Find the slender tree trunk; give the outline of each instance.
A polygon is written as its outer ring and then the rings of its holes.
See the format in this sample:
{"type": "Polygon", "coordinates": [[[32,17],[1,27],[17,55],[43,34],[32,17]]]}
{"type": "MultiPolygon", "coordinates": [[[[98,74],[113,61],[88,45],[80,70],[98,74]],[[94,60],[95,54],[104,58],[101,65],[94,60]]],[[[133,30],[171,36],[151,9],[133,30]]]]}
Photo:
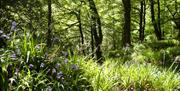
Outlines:
{"type": "MultiPolygon", "coordinates": [[[[80,9],[76,15],[79,25],[78,24],[80,34],[81,42],[82,46],[84,46],[84,37],[82,29],[81,14],[81,13],[80,9]]],[[[84,57],[85,55],[85,50],[84,49],[82,50],[84,57]]]]}
{"type": "Polygon", "coordinates": [[[143,14],[144,12],[143,17],[143,28],[142,26],[143,34],[143,40],[141,41],[144,41],[145,36],[145,32],[146,20],[146,0],[144,0],[143,5],[144,3],[144,7],[143,11],[144,9],[143,14]]]}
{"type": "Polygon", "coordinates": [[[140,13],[140,18],[139,31],[139,38],[142,43],[144,39],[143,36],[144,36],[143,31],[143,15],[144,11],[143,8],[144,10],[144,5],[142,0],[141,0],[140,5],[141,6],[140,13]]]}
{"type": "Polygon", "coordinates": [[[123,29],[124,29],[122,37],[122,40],[123,46],[131,45],[131,0],[122,0],[124,7],[124,17],[125,21],[123,29]]]}
{"type": "Polygon", "coordinates": [[[144,33],[146,25],[146,0],[144,0],[144,7],[143,11],[144,9],[144,14],[143,18],[144,22],[143,23],[143,41],[145,36],[144,33]]]}
{"type": "Polygon", "coordinates": [[[175,20],[176,29],[178,30],[178,34],[177,39],[180,40],[180,19],[176,21],[175,20]]]}
{"type": "Polygon", "coordinates": [[[144,34],[146,21],[145,17],[146,15],[146,2],[147,1],[143,0],[140,2],[141,9],[140,10],[140,19],[139,32],[139,38],[142,43],[144,40],[144,34]]]}
{"type": "Polygon", "coordinates": [[[159,29],[158,24],[155,19],[154,5],[154,0],[150,0],[151,12],[151,18],[153,26],[154,26],[155,34],[158,40],[162,40],[162,35],[160,30],[159,29]]]}
{"type": "Polygon", "coordinates": [[[94,37],[92,25],[91,26],[91,46],[92,54],[92,58],[94,58],[94,38],[93,35],[94,37]]]}
{"type": "Polygon", "coordinates": [[[52,30],[51,31],[52,25],[51,27],[52,19],[52,15],[51,17],[52,13],[51,4],[51,0],[48,0],[48,26],[47,39],[47,47],[51,47],[52,45],[51,36],[51,32],[52,30]]]}
{"type": "Polygon", "coordinates": [[[97,11],[96,6],[93,0],[87,0],[89,1],[89,5],[92,13],[91,20],[92,18],[92,31],[94,36],[95,42],[96,52],[96,56],[99,63],[102,63],[102,55],[101,46],[103,37],[102,33],[101,24],[100,17],[97,11]]]}
{"type": "Polygon", "coordinates": [[[160,8],[161,10],[160,5],[160,0],[157,1],[158,5],[158,28],[160,32],[162,37],[163,37],[163,32],[161,30],[161,16],[160,13],[161,15],[160,11],[161,12],[160,8]]]}

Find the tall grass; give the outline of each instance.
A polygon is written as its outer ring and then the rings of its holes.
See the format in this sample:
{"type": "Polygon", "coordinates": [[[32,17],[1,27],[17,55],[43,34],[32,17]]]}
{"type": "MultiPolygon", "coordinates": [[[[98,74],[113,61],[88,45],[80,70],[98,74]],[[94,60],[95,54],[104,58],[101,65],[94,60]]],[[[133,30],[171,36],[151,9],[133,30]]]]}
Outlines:
{"type": "Polygon", "coordinates": [[[150,64],[133,64],[129,63],[121,64],[121,63],[116,61],[116,62],[112,60],[108,60],[101,66],[95,63],[91,60],[87,62],[81,62],[82,64],[81,63],[82,70],[83,68],[85,72],[84,74],[92,85],[94,91],[125,91],[130,90],[141,91],[145,90],[152,91],[176,91],[180,90],[180,74],[169,70],[164,70],[150,64]]]}
{"type": "MultiPolygon", "coordinates": [[[[116,91],[127,91],[131,90],[140,91],[146,90],[151,91],[180,91],[180,74],[175,71],[176,70],[171,70],[174,63],[172,65],[169,69],[163,69],[153,65],[146,63],[145,60],[157,60],[157,59],[161,60],[161,55],[157,55],[149,48],[148,50],[144,45],[134,47],[134,54],[128,47],[122,54],[123,58],[116,58],[108,59],[101,65],[97,64],[94,60],[87,60],[87,58],[83,59],[83,57],[75,55],[64,56],[59,54],[60,47],[51,48],[49,54],[44,53],[45,48],[45,44],[38,41],[34,40],[32,36],[27,36],[26,32],[20,36],[16,36],[16,32],[14,32],[12,41],[10,42],[10,46],[6,49],[0,50],[0,90],[4,90],[4,91],[8,90],[25,91],[45,91],[49,90],[58,91],[116,91]],[[141,53],[144,53],[139,56],[137,56],[141,53]],[[141,62],[134,62],[139,60],[141,62]],[[132,59],[134,61],[128,61],[132,59]],[[16,51],[19,50],[20,52],[16,51]]],[[[161,54],[158,51],[157,54],[161,54]]],[[[176,48],[172,50],[173,52],[176,48]]],[[[169,49],[170,53],[172,51],[169,49]]]]}

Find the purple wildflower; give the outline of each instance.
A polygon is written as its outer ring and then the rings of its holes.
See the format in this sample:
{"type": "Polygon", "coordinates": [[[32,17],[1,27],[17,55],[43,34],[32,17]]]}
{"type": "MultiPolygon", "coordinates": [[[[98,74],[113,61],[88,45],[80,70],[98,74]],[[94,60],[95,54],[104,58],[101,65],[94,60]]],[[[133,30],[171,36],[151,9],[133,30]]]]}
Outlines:
{"type": "Polygon", "coordinates": [[[31,69],[35,66],[32,64],[30,64],[29,67],[31,69]]]}
{"type": "Polygon", "coordinates": [[[52,69],[48,69],[47,72],[47,74],[49,74],[51,70],[52,69]]]}
{"type": "Polygon", "coordinates": [[[56,73],[56,69],[54,67],[52,70],[52,74],[55,74],[56,73]]]}
{"type": "Polygon", "coordinates": [[[57,73],[56,78],[58,79],[62,78],[63,74],[61,71],[57,73]]]}
{"type": "Polygon", "coordinates": [[[72,65],[71,66],[72,70],[78,70],[78,66],[74,64],[72,65]]]}
{"type": "Polygon", "coordinates": [[[4,34],[0,36],[4,38],[6,39],[9,39],[9,36],[5,34],[4,34]]]}
{"type": "Polygon", "coordinates": [[[55,65],[55,69],[56,67],[57,69],[60,67],[60,63],[58,63],[55,65]]]}
{"type": "Polygon", "coordinates": [[[9,57],[13,60],[16,60],[17,57],[16,54],[13,54],[9,57]]]}
{"type": "Polygon", "coordinates": [[[15,30],[17,25],[17,24],[14,20],[12,23],[11,30],[15,30]]]}

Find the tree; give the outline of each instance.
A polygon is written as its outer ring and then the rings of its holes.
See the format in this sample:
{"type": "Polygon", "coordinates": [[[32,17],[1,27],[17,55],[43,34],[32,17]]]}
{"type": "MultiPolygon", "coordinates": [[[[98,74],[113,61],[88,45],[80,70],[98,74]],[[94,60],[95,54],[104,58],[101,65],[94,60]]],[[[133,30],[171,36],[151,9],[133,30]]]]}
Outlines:
{"type": "Polygon", "coordinates": [[[180,12],[179,14],[180,10],[179,11],[178,7],[180,4],[180,2],[179,4],[177,0],[173,0],[174,2],[174,4],[169,5],[171,6],[167,5],[166,6],[166,7],[168,10],[171,16],[169,17],[171,17],[170,21],[174,22],[175,26],[175,30],[176,28],[179,32],[178,33],[177,39],[180,39],[180,12]],[[174,7],[169,7],[172,6],[174,7]]]}
{"type": "MultiPolygon", "coordinates": [[[[158,22],[156,21],[155,16],[154,5],[155,1],[154,0],[150,0],[151,14],[151,20],[154,28],[155,34],[158,40],[162,40],[162,33],[160,29],[160,24],[159,26],[160,22],[160,9],[158,8],[158,22]]],[[[157,6],[159,7],[161,6],[157,6]]]]}
{"type": "MultiPolygon", "coordinates": [[[[84,46],[84,37],[82,28],[81,15],[81,10],[79,9],[77,13],[75,13],[78,21],[78,25],[80,34],[81,42],[82,46],[84,46]]],[[[83,48],[82,51],[85,57],[85,50],[83,48]]]]}
{"type": "Polygon", "coordinates": [[[95,45],[96,49],[95,48],[97,60],[100,60],[97,62],[102,63],[102,55],[101,46],[103,38],[101,26],[101,22],[100,17],[97,10],[96,6],[93,0],[87,0],[89,1],[89,5],[91,12],[91,18],[92,24],[91,28],[92,26],[91,30],[95,41],[95,45]]]}
{"type": "Polygon", "coordinates": [[[51,4],[51,0],[48,0],[48,26],[47,39],[47,47],[51,47],[52,43],[51,41],[51,37],[52,25],[51,26],[52,20],[52,15],[51,17],[52,13],[51,4]]]}
{"type": "Polygon", "coordinates": [[[162,37],[163,37],[163,33],[161,29],[161,11],[160,4],[160,0],[157,0],[158,8],[158,28],[160,32],[162,37]]]}
{"type": "Polygon", "coordinates": [[[139,16],[140,15],[139,31],[139,38],[142,43],[144,40],[144,36],[145,38],[144,33],[146,21],[145,17],[146,19],[146,0],[141,0],[140,3],[140,8],[141,6],[140,12],[139,16]]]}
{"type": "Polygon", "coordinates": [[[124,17],[125,21],[124,25],[123,30],[122,40],[123,46],[131,45],[131,0],[122,0],[124,7],[124,17]]]}
{"type": "Polygon", "coordinates": [[[92,59],[94,56],[94,52],[93,54],[94,50],[94,39],[93,35],[94,37],[92,25],[91,23],[91,45],[92,55],[92,59]]]}

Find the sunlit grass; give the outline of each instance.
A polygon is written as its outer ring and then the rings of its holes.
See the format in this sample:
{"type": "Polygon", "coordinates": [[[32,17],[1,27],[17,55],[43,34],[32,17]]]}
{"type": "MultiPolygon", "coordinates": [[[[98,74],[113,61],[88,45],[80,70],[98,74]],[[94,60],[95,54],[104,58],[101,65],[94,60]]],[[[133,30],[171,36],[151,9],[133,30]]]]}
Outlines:
{"type": "MultiPolygon", "coordinates": [[[[101,65],[94,60],[89,59],[89,56],[85,57],[77,55],[76,51],[74,51],[74,55],[69,54],[69,56],[64,56],[58,52],[60,52],[60,47],[55,47],[46,55],[44,52],[45,47],[44,43],[37,43],[32,37],[28,37],[24,34],[20,40],[23,43],[19,43],[19,41],[14,40],[11,44],[13,45],[12,48],[19,48],[20,52],[12,50],[7,51],[3,50],[1,61],[1,66],[2,70],[0,75],[3,80],[0,80],[0,84],[4,84],[3,88],[10,90],[29,90],[31,91],[36,90],[45,91],[50,89],[54,91],[71,91],[75,90],[90,91],[147,91],[180,91],[180,75],[177,70],[173,70],[173,65],[168,68],[164,68],[153,65],[153,61],[161,61],[161,57],[160,52],[155,52],[149,48],[148,50],[144,45],[138,45],[134,47],[133,51],[128,48],[119,55],[122,57],[113,58],[105,57],[106,61],[101,65]],[[16,73],[16,69],[20,69],[17,74],[13,74],[9,80],[6,75],[11,75],[12,73],[16,73]],[[45,64],[45,67],[41,68],[41,64],[45,64]],[[12,71],[7,70],[9,66],[12,71]],[[47,72],[50,68],[51,72],[47,72]],[[148,64],[147,61],[152,61],[148,64]],[[60,66],[56,67],[57,63],[60,66]],[[30,65],[35,66],[31,68],[30,65]],[[60,79],[57,78],[60,77],[60,79]],[[7,81],[13,81],[11,82],[7,81]]],[[[177,50],[175,47],[172,51],[169,48],[169,55],[173,50],[173,52],[177,50]]],[[[165,61],[167,57],[162,56],[165,61]]]]}
{"type": "Polygon", "coordinates": [[[90,61],[84,62],[82,62],[81,66],[83,70],[84,68],[85,73],[85,77],[87,77],[92,85],[94,91],[112,91],[116,90],[120,91],[129,90],[144,91],[142,90],[155,91],[175,91],[180,89],[180,74],[178,73],[173,72],[169,70],[164,70],[150,64],[133,64],[126,62],[128,63],[123,64],[119,62],[111,60],[108,60],[102,65],[101,66],[95,63],[91,60],[90,61]]]}

